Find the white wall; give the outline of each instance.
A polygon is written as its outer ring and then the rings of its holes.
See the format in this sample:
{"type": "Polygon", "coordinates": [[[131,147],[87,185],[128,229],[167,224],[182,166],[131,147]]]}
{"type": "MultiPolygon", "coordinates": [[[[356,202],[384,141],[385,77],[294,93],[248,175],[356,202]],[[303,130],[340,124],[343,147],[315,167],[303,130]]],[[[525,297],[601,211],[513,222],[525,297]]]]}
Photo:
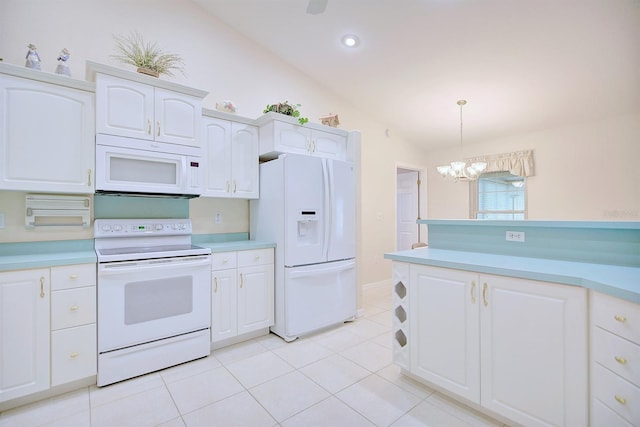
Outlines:
{"type": "MultiPolygon", "coordinates": [[[[534,149],[535,176],[527,178],[528,220],[615,220],[640,221],[640,169],[636,166],[640,155],[640,113],[636,113],[592,122],[549,129],[487,142],[465,146],[465,156],[502,153],[527,149],[534,149]]],[[[457,218],[468,218],[468,184],[445,182],[435,171],[435,166],[448,162],[459,156],[459,149],[429,152],[428,213],[430,219],[457,218]]]]}

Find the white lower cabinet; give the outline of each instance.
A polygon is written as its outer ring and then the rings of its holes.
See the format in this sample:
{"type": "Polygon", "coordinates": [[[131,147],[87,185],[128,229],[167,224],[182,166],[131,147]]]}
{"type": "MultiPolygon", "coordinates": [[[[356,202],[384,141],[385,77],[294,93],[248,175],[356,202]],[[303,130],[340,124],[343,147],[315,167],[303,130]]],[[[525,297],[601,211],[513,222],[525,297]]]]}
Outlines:
{"type": "Polygon", "coordinates": [[[0,403],[48,389],[54,386],[89,377],[96,374],[96,295],[95,291],[96,275],[95,263],[38,269],[3,272],[0,276],[0,403]]]}
{"type": "Polygon", "coordinates": [[[640,425],[640,305],[592,291],[590,316],[591,348],[591,426],[619,426],[640,425]]]}
{"type": "Polygon", "coordinates": [[[273,248],[240,251],[213,253],[212,290],[212,316],[211,339],[213,343],[218,343],[272,326],[274,321],[274,283],[273,248]]]}
{"type": "Polygon", "coordinates": [[[401,366],[409,366],[409,372],[447,391],[515,422],[530,426],[541,425],[587,425],[587,291],[583,288],[529,280],[412,264],[407,278],[407,264],[394,262],[394,292],[406,292],[406,297],[393,296],[401,304],[394,304],[394,359],[401,366]],[[398,339],[398,331],[404,331],[398,315],[398,308],[408,311],[408,338],[403,347],[398,339]]]}
{"type": "Polygon", "coordinates": [[[51,385],[54,386],[95,375],[97,370],[96,304],[96,264],[91,264],[51,267],[51,385]]]}
{"type": "Polygon", "coordinates": [[[6,401],[47,389],[50,385],[49,349],[50,345],[50,310],[49,306],[50,296],[50,269],[34,269],[30,270],[4,272],[0,273],[0,401],[6,401]]]}

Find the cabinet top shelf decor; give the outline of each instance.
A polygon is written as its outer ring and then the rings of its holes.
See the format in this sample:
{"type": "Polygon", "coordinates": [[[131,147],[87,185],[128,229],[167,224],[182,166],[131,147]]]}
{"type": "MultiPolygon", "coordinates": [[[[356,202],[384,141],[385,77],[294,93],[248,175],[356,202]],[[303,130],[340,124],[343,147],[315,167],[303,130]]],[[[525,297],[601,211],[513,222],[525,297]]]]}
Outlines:
{"type": "Polygon", "coordinates": [[[95,93],[95,83],[75,79],[65,76],[38,70],[30,69],[22,66],[18,66],[4,63],[0,63],[0,74],[33,80],[84,91],[95,93]]]}
{"type": "Polygon", "coordinates": [[[317,130],[346,137],[349,133],[346,131],[325,125],[313,123],[306,123],[302,125],[298,122],[297,118],[274,112],[269,112],[259,117],[255,121],[258,126],[262,126],[273,121],[278,121],[295,125],[304,128],[308,128],[313,130],[317,130]]]}
{"type": "Polygon", "coordinates": [[[90,61],[86,61],[86,79],[94,83],[96,79],[96,74],[104,74],[124,79],[175,92],[203,99],[208,95],[208,92],[201,90],[151,77],[138,73],[90,61]]]}

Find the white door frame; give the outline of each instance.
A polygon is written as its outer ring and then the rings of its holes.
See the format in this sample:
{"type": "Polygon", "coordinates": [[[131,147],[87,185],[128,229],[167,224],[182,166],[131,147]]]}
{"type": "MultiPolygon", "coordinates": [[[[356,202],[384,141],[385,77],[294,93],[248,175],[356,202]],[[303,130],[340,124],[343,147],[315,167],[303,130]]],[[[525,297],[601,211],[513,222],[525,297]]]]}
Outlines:
{"type": "MultiPolygon", "coordinates": [[[[427,171],[425,167],[400,162],[396,162],[396,165],[394,177],[395,199],[394,222],[395,232],[394,241],[397,242],[398,226],[397,228],[398,212],[397,198],[398,194],[397,187],[398,183],[397,181],[398,169],[412,170],[418,172],[420,183],[418,197],[419,195],[419,205],[420,219],[426,219],[427,213],[427,171]]],[[[418,230],[420,241],[426,243],[428,242],[427,235],[427,225],[421,224],[418,230]]]]}

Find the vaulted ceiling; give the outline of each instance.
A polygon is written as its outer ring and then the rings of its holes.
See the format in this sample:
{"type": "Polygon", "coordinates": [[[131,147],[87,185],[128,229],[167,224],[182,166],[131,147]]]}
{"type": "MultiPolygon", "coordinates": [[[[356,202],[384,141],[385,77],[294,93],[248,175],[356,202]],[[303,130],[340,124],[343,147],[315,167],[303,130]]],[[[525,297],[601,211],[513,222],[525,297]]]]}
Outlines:
{"type": "Polygon", "coordinates": [[[324,13],[307,14],[308,0],[193,0],[218,18],[293,66],[320,82],[330,82],[327,87],[386,125],[391,131],[430,149],[459,144],[459,98],[468,100],[463,112],[465,144],[640,111],[640,0],[328,0],[324,13]],[[357,34],[361,44],[356,48],[348,48],[340,44],[342,35],[357,34]]]}

